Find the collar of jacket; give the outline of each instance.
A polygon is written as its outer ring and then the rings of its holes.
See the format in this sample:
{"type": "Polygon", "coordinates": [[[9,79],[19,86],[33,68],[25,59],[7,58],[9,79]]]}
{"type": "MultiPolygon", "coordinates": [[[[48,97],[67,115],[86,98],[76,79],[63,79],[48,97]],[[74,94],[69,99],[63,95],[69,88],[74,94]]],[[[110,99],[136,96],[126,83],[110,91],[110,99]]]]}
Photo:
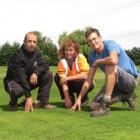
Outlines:
{"type": "Polygon", "coordinates": [[[23,44],[21,47],[21,48],[23,52],[26,56],[31,57],[33,56],[36,50],[32,51],[34,52],[29,52],[29,51],[25,49],[25,45],[23,44]]]}

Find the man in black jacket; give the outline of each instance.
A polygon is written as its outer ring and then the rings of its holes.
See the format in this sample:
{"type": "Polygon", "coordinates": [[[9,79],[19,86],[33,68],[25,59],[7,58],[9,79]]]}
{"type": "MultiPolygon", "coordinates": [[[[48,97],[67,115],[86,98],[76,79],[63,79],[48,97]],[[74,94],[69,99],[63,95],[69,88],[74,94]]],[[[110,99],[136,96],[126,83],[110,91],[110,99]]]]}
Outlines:
{"type": "Polygon", "coordinates": [[[36,48],[37,44],[37,36],[35,32],[28,32],[25,36],[23,45],[21,47],[12,57],[9,62],[6,77],[4,78],[4,82],[5,90],[9,93],[10,97],[9,108],[13,110],[14,108],[14,110],[18,108],[18,98],[24,95],[25,95],[25,112],[27,112],[34,109],[32,108],[55,108],[55,106],[48,104],[48,101],[51,87],[53,78],[53,74],[49,71],[49,67],[47,63],[42,59],[41,54],[36,48]],[[33,104],[33,100],[31,94],[31,90],[36,88],[39,87],[38,91],[37,102],[33,104]]]}

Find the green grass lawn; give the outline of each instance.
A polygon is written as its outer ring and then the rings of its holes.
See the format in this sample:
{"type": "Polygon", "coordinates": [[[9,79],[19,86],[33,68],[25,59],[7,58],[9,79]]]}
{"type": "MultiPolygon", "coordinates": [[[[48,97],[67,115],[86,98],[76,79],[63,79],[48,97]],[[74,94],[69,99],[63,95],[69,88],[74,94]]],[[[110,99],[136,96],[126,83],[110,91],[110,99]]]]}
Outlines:
{"type": "MultiPolygon", "coordinates": [[[[3,84],[3,78],[5,74],[6,67],[0,67],[0,140],[59,140],[133,140],[140,140],[140,105],[139,96],[137,99],[137,108],[135,112],[121,110],[121,103],[116,103],[118,104],[113,105],[111,114],[107,116],[95,118],[89,117],[89,113],[90,111],[89,106],[84,107],[81,111],[70,112],[69,110],[64,108],[63,101],[61,101],[58,91],[54,82],[51,91],[50,99],[50,103],[58,105],[57,109],[48,110],[42,109],[37,109],[33,112],[25,113],[22,109],[14,112],[8,110],[7,103],[8,105],[9,98],[8,94],[4,91],[3,84]]],[[[90,94],[90,102],[93,97],[102,85],[104,81],[103,73],[99,71],[96,75],[95,79],[96,83],[96,88],[90,94]]],[[[140,92],[140,86],[138,86],[136,90],[138,97],[140,92]]],[[[37,91],[35,89],[32,93],[34,99],[35,99],[37,91]]],[[[50,67],[51,71],[56,72],[56,67],[50,67]]],[[[139,69],[140,71],[140,66],[139,69]]]]}

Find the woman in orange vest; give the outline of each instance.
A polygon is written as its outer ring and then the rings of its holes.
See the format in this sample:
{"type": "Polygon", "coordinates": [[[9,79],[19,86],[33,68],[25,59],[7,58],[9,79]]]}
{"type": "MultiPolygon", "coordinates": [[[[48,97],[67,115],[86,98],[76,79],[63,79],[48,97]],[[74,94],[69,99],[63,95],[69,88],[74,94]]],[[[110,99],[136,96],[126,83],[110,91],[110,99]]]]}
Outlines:
{"type": "MultiPolygon", "coordinates": [[[[67,39],[60,45],[59,54],[61,58],[59,62],[58,61],[57,73],[54,78],[55,81],[60,93],[61,97],[61,98],[65,100],[65,107],[70,109],[75,102],[75,98],[74,93],[78,96],[82,88],[84,82],[87,77],[89,69],[89,64],[88,66],[87,60],[84,55],[80,53],[80,47],[79,43],[74,40],[70,39],[67,39]]],[[[88,102],[88,98],[87,94],[94,88],[94,81],[91,85],[90,89],[88,91],[82,99],[82,105],[86,105],[88,102]]]]}

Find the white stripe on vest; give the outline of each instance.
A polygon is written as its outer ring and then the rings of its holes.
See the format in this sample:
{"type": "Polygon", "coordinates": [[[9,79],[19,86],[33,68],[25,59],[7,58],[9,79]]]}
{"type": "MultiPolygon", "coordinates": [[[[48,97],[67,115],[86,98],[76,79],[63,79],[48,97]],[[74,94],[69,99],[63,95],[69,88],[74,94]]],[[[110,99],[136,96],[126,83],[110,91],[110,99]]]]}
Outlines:
{"type": "MultiPolygon", "coordinates": [[[[61,61],[66,71],[66,76],[68,73],[68,65],[66,59],[62,59],[61,61]]],[[[76,58],[75,63],[76,65],[76,69],[79,73],[80,72],[78,64],[77,60],[78,62],[78,56],[82,55],[83,54],[79,54],[76,58]]]]}

